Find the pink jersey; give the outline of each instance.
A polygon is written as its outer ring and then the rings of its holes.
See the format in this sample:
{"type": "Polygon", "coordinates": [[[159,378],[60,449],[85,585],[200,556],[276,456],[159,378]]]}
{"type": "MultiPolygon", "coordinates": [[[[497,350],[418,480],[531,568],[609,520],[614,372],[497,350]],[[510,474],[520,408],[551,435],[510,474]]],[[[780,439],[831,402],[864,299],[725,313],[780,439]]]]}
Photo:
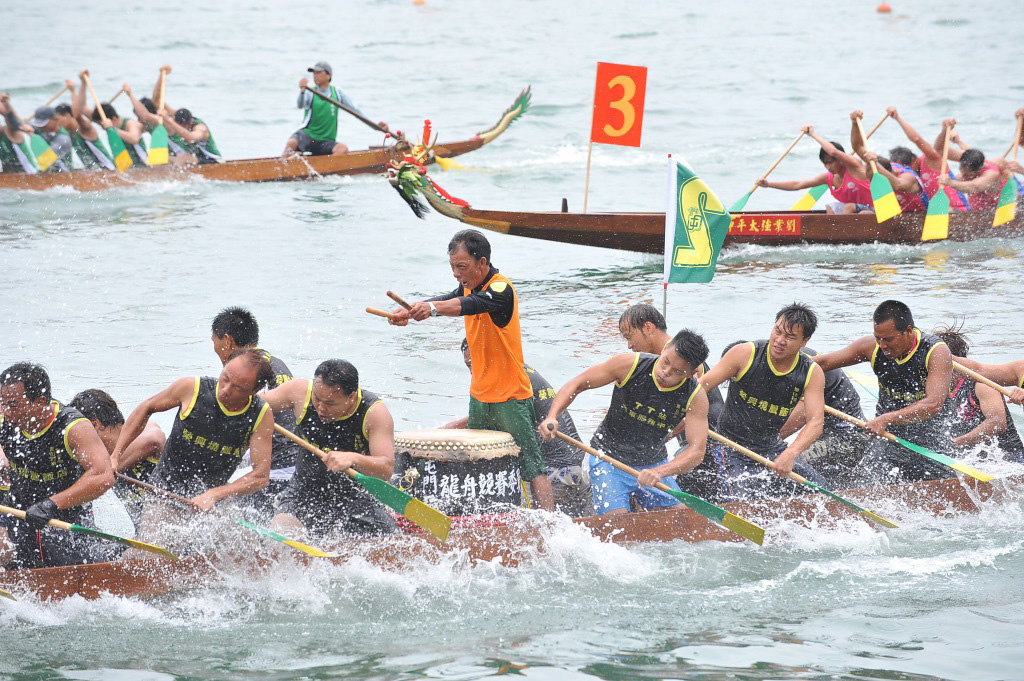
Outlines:
{"type": "MultiPolygon", "coordinates": [[[[929,167],[925,159],[921,158],[920,176],[921,182],[925,190],[929,197],[933,197],[937,192],[939,188],[938,180],[939,172],[929,167]]],[[[951,210],[955,210],[963,212],[967,209],[960,193],[951,187],[946,187],[945,191],[949,199],[951,210]]]]}
{"type": "Polygon", "coordinates": [[[835,175],[831,172],[826,173],[828,184],[832,195],[839,201],[846,203],[853,203],[870,206],[872,205],[872,199],[869,181],[855,178],[844,169],[843,175],[840,179],[839,186],[834,181],[835,175]]]}
{"type": "MultiPolygon", "coordinates": [[[[990,189],[983,192],[972,193],[969,198],[971,211],[995,211],[998,205],[999,198],[1003,188],[1008,178],[1002,178],[996,188],[990,189]]],[[[985,160],[984,165],[983,172],[990,169],[999,172],[998,167],[993,162],[985,160]]]]}
{"type": "Polygon", "coordinates": [[[923,212],[927,210],[928,197],[923,188],[919,175],[912,168],[895,163],[892,163],[892,171],[898,177],[909,172],[915,179],[916,187],[914,191],[910,192],[903,192],[894,190],[902,212],[923,212]]]}

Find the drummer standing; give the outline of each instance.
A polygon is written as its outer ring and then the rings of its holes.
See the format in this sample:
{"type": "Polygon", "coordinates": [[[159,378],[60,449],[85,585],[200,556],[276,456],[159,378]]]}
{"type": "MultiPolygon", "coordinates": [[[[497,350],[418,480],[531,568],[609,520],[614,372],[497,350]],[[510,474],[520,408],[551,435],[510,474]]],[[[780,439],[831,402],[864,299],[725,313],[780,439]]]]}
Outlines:
{"type": "Polygon", "coordinates": [[[394,311],[390,324],[405,326],[411,318],[420,322],[434,316],[463,316],[472,364],[468,427],[504,431],[510,433],[521,450],[520,463],[522,478],[529,482],[536,505],[549,511],[554,509],[553,493],[534,428],[533,390],[524,366],[517,297],[513,284],[491,264],[491,246],[481,232],[470,229],[457,232],[448,244],[448,251],[452,271],[460,286],[450,293],[411,304],[411,311],[400,308],[394,311]]]}

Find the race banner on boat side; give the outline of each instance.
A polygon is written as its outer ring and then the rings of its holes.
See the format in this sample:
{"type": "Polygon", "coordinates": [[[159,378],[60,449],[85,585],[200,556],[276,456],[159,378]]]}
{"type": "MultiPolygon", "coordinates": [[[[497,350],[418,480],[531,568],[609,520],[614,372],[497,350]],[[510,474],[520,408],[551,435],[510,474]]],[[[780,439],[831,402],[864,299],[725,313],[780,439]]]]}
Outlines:
{"type": "Polygon", "coordinates": [[[740,236],[780,235],[797,236],[801,234],[801,216],[764,214],[748,215],[739,214],[732,217],[728,232],[729,235],[740,236]]]}
{"type": "Polygon", "coordinates": [[[640,147],[645,100],[647,67],[598,62],[592,123],[591,142],[619,145],[640,147]]]}
{"type": "Polygon", "coordinates": [[[668,203],[666,211],[664,283],[707,283],[712,280],[718,256],[730,226],[731,216],[719,199],[705,183],[685,164],[670,158],[668,164],[668,203]]]}

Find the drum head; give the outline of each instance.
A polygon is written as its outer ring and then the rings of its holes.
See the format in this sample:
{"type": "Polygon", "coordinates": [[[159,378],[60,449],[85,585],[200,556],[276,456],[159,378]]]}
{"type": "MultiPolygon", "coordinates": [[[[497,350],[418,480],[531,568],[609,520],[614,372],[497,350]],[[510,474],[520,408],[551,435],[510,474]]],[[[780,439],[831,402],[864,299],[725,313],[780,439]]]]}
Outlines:
{"type": "Polygon", "coordinates": [[[458,429],[431,429],[395,433],[395,447],[396,455],[406,454],[416,459],[430,459],[450,461],[469,461],[519,455],[519,448],[510,434],[501,431],[458,429]]]}

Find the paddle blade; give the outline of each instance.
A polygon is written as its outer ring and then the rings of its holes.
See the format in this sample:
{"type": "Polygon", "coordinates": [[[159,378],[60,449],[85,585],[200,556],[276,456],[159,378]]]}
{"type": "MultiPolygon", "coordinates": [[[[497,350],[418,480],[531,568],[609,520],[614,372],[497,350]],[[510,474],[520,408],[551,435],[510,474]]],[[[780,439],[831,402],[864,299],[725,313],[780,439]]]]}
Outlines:
{"type": "Polygon", "coordinates": [[[132,161],[124,144],[117,132],[114,128],[107,128],[108,141],[115,165],[119,172],[123,172],[132,166],[132,161]]]}
{"type": "Polygon", "coordinates": [[[386,505],[407,518],[443,541],[447,538],[451,525],[451,519],[446,515],[388,483],[379,479],[353,471],[353,477],[359,482],[375,497],[386,505]]]}
{"type": "Polygon", "coordinates": [[[947,456],[933,451],[903,439],[897,436],[893,436],[898,443],[909,450],[919,454],[967,475],[981,481],[990,481],[994,479],[993,475],[980,471],[947,456]]]}
{"type": "Polygon", "coordinates": [[[95,536],[107,540],[116,542],[134,548],[177,560],[180,558],[177,555],[162,547],[155,545],[111,534],[95,529],[72,524],[69,529],[74,532],[95,536]]]}
{"type": "Polygon", "coordinates": [[[36,134],[30,135],[30,146],[32,151],[36,158],[40,172],[44,172],[51,168],[58,159],[57,155],[42,136],[36,134]]]}
{"type": "Polygon", "coordinates": [[[169,159],[168,144],[168,134],[164,125],[158,124],[151,133],[151,142],[148,154],[148,162],[150,166],[161,165],[167,164],[169,159]]]}
{"type": "Polygon", "coordinates": [[[902,211],[889,179],[878,173],[874,173],[870,185],[873,204],[877,222],[881,223],[894,217],[902,211]]]}
{"type": "Polygon", "coordinates": [[[947,239],[948,237],[949,215],[950,205],[949,198],[944,190],[938,192],[930,199],[927,213],[925,219],[921,237],[921,241],[947,239]]]}
{"type": "Polygon", "coordinates": [[[811,188],[790,210],[797,211],[806,211],[811,210],[824,193],[828,190],[828,186],[824,184],[811,188]]]}
{"type": "Polygon", "coordinates": [[[4,597],[13,601],[17,601],[17,598],[12,594],[6,590],[0,589],[0,597],[4,597]]]}
{"type": "Polygon", "coordinates": [[[1017,196],[1016,183],[1012,177],[1005,184],[1000,194],[993,222],[993,227],[998,227],[1014,219],[1015,215],[1017,196]]]}
{"type": "Polygon", "coordinates": [[[720,525],[759,545],[763,545],[764,533],[763,528],[696,496],[680,491],[664,487],[658,488],[676,498],[689,508],[720,525]]]}
{"type": "Polygon", "coordinates": [[[254,531],[266,537],[282,543],[288,546],[311,556],[330,558],[336,557],[336,554],[326,552],[312,546],[288,538],[269,529],[249,522],[241,518],[234,518],[235,522],[244,527],[254,531]]]}
{"type": "Polygon", "coordinates": [[[442,170],[457,169],[461,169],[465,167],[458,162],[450,159],[439,156],[436,156],[435,159],[436,163],[440,166],[442,170]]]}
{"type": "Polygon", "coordinates": [[[860,506],[852,501],[841,496],[809,480],[805,480],[804,484],[808,487],[818,492],[826,495],[855,510],[864,517],[882,526],[890,528],[897,528],[898,525],[860,506]]]}
{"type": "Polygon", "coordinates": [[[747,192],[746,194],[739,199],[730,207],[729,212],[738,212],[742,210],[745,206],[751,196],[751,192],[747,192]]]}

